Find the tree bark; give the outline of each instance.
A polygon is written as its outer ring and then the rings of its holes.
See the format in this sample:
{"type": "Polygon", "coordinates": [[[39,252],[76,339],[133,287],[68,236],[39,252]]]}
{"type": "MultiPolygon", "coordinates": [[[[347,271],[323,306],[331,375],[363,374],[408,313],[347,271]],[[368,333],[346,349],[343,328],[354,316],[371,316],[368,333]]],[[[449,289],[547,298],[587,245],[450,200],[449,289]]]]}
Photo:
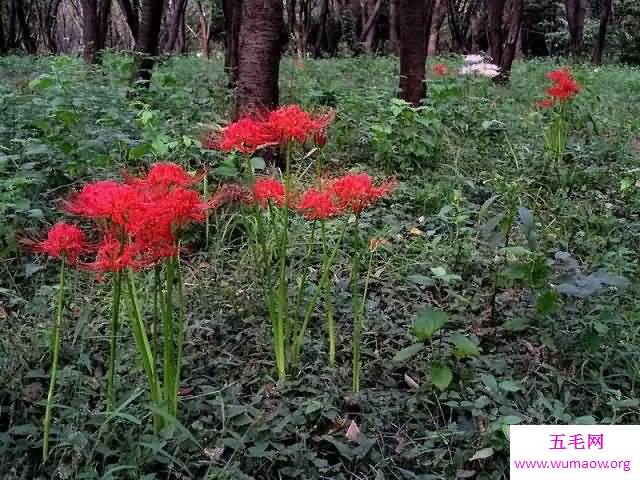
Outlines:
{"type": "Polygon", "coordinates": [[[426,50],[425,37],[426,39],[427,12],[425,0],[399,0],[398,5],[400,44],[400,80],[399,85],[400,97],[414,106],[418,106],[426,94],[425,74],[426,50]]]}
{"type": "Polygon", "coordinates": [[[494,64],[501,65],[503,44],[503,17],[506,0],[488,0],[488,31],[489,53],[494,64]]]}
{"type": "Polygon", "coordinates": [[[500,63],[498,64],[500,68],[500,73],[494,80],[499,83],[506,83],[509,79],[513,62],[517,49],[518,39],[520,35],[522,22],[522,17],[524,0],[511,0],[511,9],[508,18],[508,23],[505,27],[505,37],[503,43],[500,63]]]}
{"type": "Polygon", "coordinates": [[[137,67],[136,78],[142,86],[148,87],[152,74],[152,70],[155,63],[155,58],[159,52],[159,38],[162,16],[163,6],[164,2],[159,0],[141,0],[140,20],[138,34],[136,41],[135,52],[137,59],[137,67]]]}
{"type": "Polygon", "coordinates": [[[185,15],[187,4],[187,0],[175,0],[169,28],[168,37],[165,47],[165,51],[174,51],[179,37],[184,28],[185,20],[185,15]]]}
{"type": "Polygon", "coordinates": [[[382,0],[367,0],[365,3],[365,8],[362,12],[362,30],[360,36],[360,42],[365,44],[367,52],[373,52],[375,45],[375,28],[379,17],[382,4],[382,0]]]}
{"type": "Polygon", "coordinates": [[[119,0],[120,8],[125,18],[127,24],[129,28],[134,41],[137,41],[139,26],[139,15],[137,1],[135,0],[119,0]]]}
{"type": "Polygon", "coordinates": [[[240,38],[240,29],[242,21],[242,6],[243,0],[223,0],[223,11],[225,22],[225,70],[228,76],[230,88],[235,88],[238,80],[239,48],[240,38]]]}
{"type": "Polygon", "coordinates": [[[30,27],[26,17],[26,13],[24,8],[24,4],[23,0],[15,0],[14,4],[15,12],[16,17],[22,34],[22,40],[26,51],[31,54],[35,54],[37,51],[37,45],[35,40],[32,35],[30,27]]]}
{"type": "Polygon", "coordinates": [[[240,25],[238,68],[238,81],[236,93],[235,114],[236,118],[273,109],[278,105],[279,93],[278,86],[280,57],[281,59],[283,23],[283,4],[281,0],[243,0],[242,9],[242,18],[240,25]]]}
{"type": "Polygon", "coordinates": [[[398,0],[390,0],[389,5],[389,47],[388,49],[390,53],[397,55],[399,54],[399,36],[398,13],[398,0]]]}
{"type": "Polygon", "coordinates": [[[438,53],[438,47],[440,31],[444,22],[447,10],[447,0],[433,0],[431,24],[428,34],[427,57],[434,56],[438,53]]]}
{"type": "Polygon", "coordinates": [[[593,52],[592,61],[595,65],[600,65],[602,62],[603,53],[606,41],[607,28],[611,13],[612,5],[612,0],[600,0],[599,9],[600,7],[600,21],[598,33],[598,36],[595,43],[593,52]]]}
{"type": "Polygon", "coordinates": [[[575,58],[581,55],[583,45],[584,23],[586,7],[585,0],[565,0],[566,13],[569,32],[569,48],[570,52],[575,58]]]}
{"type": "Polygon", "coordinates": [[[111,0],[82,0],[81,3],[83,22],[83,37],[84,49],[83,56],[86,63],[91,64],[101,63],[101,54],[105,47],[109,17],[111,6],[111,0]]]}
{"type": "Polygon", "coordinates": [[[314,57],[320,57],[322,50],[322,46],[326,39],[326,44],[328,45],[327,32],[327,23],[329,8],[329,0],[320,0],[319,26],[315,42],[314,53],[314,57]]]}

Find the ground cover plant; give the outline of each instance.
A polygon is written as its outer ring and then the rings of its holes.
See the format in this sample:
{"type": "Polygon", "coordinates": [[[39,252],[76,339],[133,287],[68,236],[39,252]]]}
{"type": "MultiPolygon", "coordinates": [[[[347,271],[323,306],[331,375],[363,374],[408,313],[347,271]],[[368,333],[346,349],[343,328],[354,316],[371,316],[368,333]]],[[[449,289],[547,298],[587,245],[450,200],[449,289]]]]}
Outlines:
{"type": "Polygon", "coordinates": [[[2,199],[0,313],[0,472],[2,478],[134,479],[171,478],[236,479],[249,478],[508,479],[508,425],[546,423],[636,424],[640,419],[637,277],[640,136],[639,71],[630,67],[570,65],[565,58],[516,62],[509,86],[497,86],[482,75],[457,75],[466,62],[459,55],[429,60],[428,96],[418,108],[396,99],[397,62],[391,58],[360,57],[325,60],[282,60],[281,105],[298,105],[316,121],[295,143],[281,169],[271,168],[268,151],[274,140],[221,146],[232,113],[222,61],[184,56],[159,65],[148,91],[129,95],[127,55],[107,54],[102,67],[87,67],[73,57],[1,57],[0,194],[2,199]],[[90,211],[90,189],[106,187],[136,194],[125,218],[139,215],[140,223],[90,211]],[[189,212],[174,207],[177,194],[191,197],[189,212]],[[148,250],[122,253],[140,238],[148,250]],[[363,192],[365,204],[354,204],[353,191],[363,192]],[[150,194],[157,209],[148,210],[150,194]]]}

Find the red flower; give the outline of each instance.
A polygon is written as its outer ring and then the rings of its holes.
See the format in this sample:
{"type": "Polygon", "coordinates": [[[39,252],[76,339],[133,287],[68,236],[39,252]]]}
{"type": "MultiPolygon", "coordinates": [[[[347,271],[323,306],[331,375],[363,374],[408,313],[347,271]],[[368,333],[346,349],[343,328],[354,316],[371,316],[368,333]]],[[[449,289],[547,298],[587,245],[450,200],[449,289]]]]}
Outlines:
{"type": "Polygon", "coordinates": [[[330,188],[337,200],[338,204],[341,208],[348,209],[358,214],[381,198],[388,195],[397,187],[397,181],[386,181],[376,188],[373,184],[372,178],[367,174],[348,174],[333,181],[330,188]]]}
{"type": "Polygon", "coordinates": [[[118,225],[122,226],[127,222],[127,218],[130,212],[135,210],[141,201],[141,192],[139,188],[132,185],[128,185],[113,181],[100,181],[90,184],[88,184],[72,199],[66,203],[66,210],[70,213],[88,218],[94,220],[99,220],[106,219],[118,225]]]}
{"type": "Polygon", "coordinates": [[[284,205],[285,199],[285,186],[279,181],[273,178],[264,178],[256,180],[253,189],[253,200],[262,208],[266,208],[271,200],[275,205],[280,206],[284,205]]]}
{"type": "Polygon", "coordinates": [[[195,183],[199,182],[202,176],[194,176],[187,173],[183,167],[171,162],[161,162],[151,166],[147,175],[143,181],[149,185],[160,187],[167,189],[177,186],[182,187],[186,187],[195,183]]]}
{"type": "Polygon", "coordinates": [[[313,117],[296,105],[283,106],[269,113],[266,122],[268,129],[279,144],[284,145],[290,142],[296,142],[303,145],[309,139],[317,139],[322,142],[327,128],[333,121],[335,116],[333,112],[328,112],[319,116],[313,117]]]}
{"type": "Polygon", "coordinates": [[[137,268],[135,257],[136,251],[134,247],[130,245],[124,245],[110,235],[106,235],[98,247],[95,261],[84,265],[88,269],[103,273],[108,272],[116,272],[121,271],[127,268],[137,268]]]}
{"type": "Polygon", "coordinates": [[[442,63],[438,63],[433,66],[433,74],[437,76],[446,76],[450,73],[449,69],[446,65],[442,63]]]}
{"type": "Polygon", "coordinates": [[[331,191],[323,191],[312,188],[305,192],[297,206],[298,210],[309,220],[325,220],[341,213],[342,209],[335,203],[335,197],[331,191]]]}
{"type": "Polygon", "coordinates": [[[553,101],[564,102],[573,99],[580,92],[581,88],[574,78],[569,70],[565,68],[563,68],[552,71],[547,74],[547,77],[552,81],[553,85],[546,90],[547,93],[553,101]]]}
{"type": "Polygon", "coordinates": [[[73,264],[77,262],[80,255],[87,250],[87,246],[84,233],[76,226],[61,222],[57,222],[49,231],[46,239],[36,244],[35,250],[55,258],[63,258],[70,263],[73,264]]]}
{"type": "Polygon", "coordinates": [[[253,118],[247,117],[231,124],[216,134],[211,135],[203,140],[204,147],[219,150],[227,152],[236,151],[247,154],[251,154],[260,149],[268,146],[277,144],[278,142],[274,137],[272,132],[264,122],[253,118]]]}

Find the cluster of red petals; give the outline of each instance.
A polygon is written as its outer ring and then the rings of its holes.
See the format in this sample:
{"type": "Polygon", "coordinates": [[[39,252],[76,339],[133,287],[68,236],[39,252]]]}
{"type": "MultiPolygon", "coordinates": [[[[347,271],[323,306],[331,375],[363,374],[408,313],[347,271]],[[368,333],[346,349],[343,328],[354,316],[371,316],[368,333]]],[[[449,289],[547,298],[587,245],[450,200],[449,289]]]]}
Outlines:
{"type": "Polygon", "coordinates": [[[552,81],[552,86],[546,89],[547,97],[537,103],[538,107],[543,108],[550,108],[556,103],[563,103],[574,99],[581,89],[580,85],[576,81],[570,71],[566,68],[561,68],[547,73],[547,78],[552,81]]]}
{"type": "Polygon", "coordinates": [[[283,183],[273,178],[262,178],[257,179],[253,187],[253,201],[258,204],[262,209],[267,208],[270,202],[278,206],[283,206],[285,203],[285,187],[283,183]]]}
{"type": "MultiPolygon", "coordinates": [[[[85,185],[83,189],[65,204],[69,213],[94,221],[102,237],[97,246],[95,262],[84,264],[86,268],[99,272],[114,272],[129,268],[138,269],[150,267],[165,258],[177,255],[179,234],[188,224],[204,222],[209,206],[192,187],[202,176],[192,176],[180,166],[172,163],[158,163],[151,167],[146,176],[139,178],[129,177],[126,182],[100,181],[85,185]]],[[[39,246],[39,250],[51,254],[56,251],[51,247],[39,246]]],[[[66,257],[71,258],[71,253],[65,252],[66,257]]]]}
{"type": "Polygon", "coordinates": [[[333,112],[328,112],[317,116],[313,116],[296,105],[283,106],[260,117],[245,117],[203,140],[205,147],[227,152],[234,151],[247,154],[251,154],[262,148],[277,145],[285,145],[291,142],[302,144],[312,141],[321,146],[326,143],[326,130],[333,121],[335,117],[333,112]]]}
{"type": "Polygon", "coordinates": [[[88,248],[84,233],[77,226],[68,224],[63,222],[58,222],[49,230],[46,239],[36,244],[35,250],[55,258],[63,258],[68,262],[72,264],[76,264],[80,256],[88,250],[88,248]]]}
{"type": "Polygon", "coordinates": [[[433,67],[432,71],[434,75],[439,76],[445,76],[449,75],[450,71],[449,69],[445,64],[441,63],[436,63],[433,67]]]}
{"type": "Polygon", "coordinates": [[[260,149],[277,144],[264,121],[249,117],[245,117],[236,122],[229,125],[217,133],[209,135],[203,142],[204,147],[227,152],[236,151],[247,154],[251,154],[260,149]]]}
{"type": "Polygon", "coordinates": [[[336,202],[336,198],[331,190],[320,190],[312,188],[304,193],[296,208],[309,220],[325,220],[338,215],[344,211],[336,202]]]}
{"type": "Polygon", "coordinates": [[[390,180],[382,183],[378,186],[374,186],[371,176],[367,174],[348,174],[333,181],[330,186],[330,190],[335,197],[338,207],[352,212],[358,214],[375,203],[380,199],[392,193],[397,186],[396,180],[390,180]]]}

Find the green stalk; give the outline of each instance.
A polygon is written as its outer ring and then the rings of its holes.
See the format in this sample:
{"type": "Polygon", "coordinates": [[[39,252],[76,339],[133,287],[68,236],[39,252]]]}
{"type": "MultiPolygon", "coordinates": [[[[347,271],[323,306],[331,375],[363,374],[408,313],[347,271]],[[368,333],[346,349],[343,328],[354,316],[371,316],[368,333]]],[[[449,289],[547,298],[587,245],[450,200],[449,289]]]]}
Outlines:
{"type": "Polygon", "coordinates": [[[55,386],[57,375],[57,369],[59,360],[60,344],[60,333],[62,321],[64,305],[65,267],[65,258],[62,256],[59,278],[59,289],[56,308],[56,314],[52,337],[53,355],[50,376],[50,381],[45,412],[43,442],[43,462],[47,461],[49,450],[49,438],[52,415],[55,386]]]}
{"type": "Polygon", "coordinates": [[[308,246],[306,254],[303,260],[303,273],[298,285],[298,291],[296,297],[296,302],[294,312],[294,325],[298,325],[300,307],[304,296],[304,292],[308,279],[310,259],[315,241],[316,220],[312,224],[312,229],[310,234],[308,246]]]}
{"type": "Polygon", "coordinates": [[[333,262],[344,237],[348,223],[347,220],[339,238],[334,247],[329,257],[323,260],[322,270],[319,285],[311,300],[307,305],[303,322],[293,340],[292,351],[293,352],[292,361],[293,365],[298,365],[301,349],[306,331],[315,307],[320,296],[324,290],[323,286],[327,285],[333,262]]]}
{"type": "Polygon", "coordinates": [[[363,323],[364,311],[371,273],[373,257],[373,251],[370,251],[368,266],[362,298],[360,302],[359,309],[354,317],[354,338],[353,357],[354,361],[353,366],[352,388],[354,393],[358,393],[360,389],[361,355],[361,339],[363,328],[363,323]]]}
{"type": "Polygon", "coordinates": [[[163,319],[162,323],[163,337],[163,363],[164,385],[164,398],[167,403],[167,407],[170,414],[176,416],[172,409],[174,402],[173,393],[175,385],[176,372],[175,367],[174,331],[173,310],[173,287],[174,283],[175,267],[173,259],[169,258],[165,263],[165,293],[163,319]]]}
{"type": "MultiPolygon", "coordinates": [[[[334,308],[331,288],[329,288],[330,280],[330,275],[327,275],[326,281],[321,284],[322,291],[323,291],[326,314],[326,321],[328,341],[328,350],[329,364],[330,368],[335,368],[336,342],[336,327],[334,315],[334,308]]],[[[326,222],[322,220],[321,227],[321,231],[323,255],[323,264],[327,256],[326,222]]],[[[338,243],[340,244],[342,240],[342,236],[338,243]]]]}
{"type": "Polygon", "coordinates": [[[159,335],[159,329],[158,324],[162,314],[161,297],[162,293],[161,268],[159,264],[154,267],[154,314],[151,328],[153,358],[157,358],[159,335]]]}
{"type": "Polygon", "coordinates": [[[184,287],[181,269],[181,265],[179,252],[175,259],[176,265],[177,296],[178,304],[178,317],[176,339],[177,337],[177,345],[175,369],[175,383],[173,399],[174,402],[172,406],[174,412],[174,416],[177,416],[177,408],[180,385],[182,358],[185,332],[184,329],[185,306],[184,308],[184,287]]]}
{"type": "Polygon", "coordinates": [[[115,391],[115,382],[114,384],[117,352],[117,339],[119,328],[119,319],[121,295],[122,277],[122,271],[114,272],[112,283],[112,303],[110,335],[110,346],[109,369],[107,391],[107,396],[106,409],[107,413],[112,411],[115,400],[114,389],[115,391]]]}
{"type": "MultiPolygon", "coordinates": [[[[132,270],[128,270],[126,278],[127,290],[128,295],[129,319],[136,344],[148,382],[150,396],[151,400],[156,406],[160,406],[161,400],[160,386],[155,367],[153,353],[151,349],[142,316],[133,273],[132,270]]],[[[159,433],[163,425],[163,420],[161,416],[154,414],[153,417],[154,433],[159,433]]]]}
{"type": "Polygon", "coordinates": [[[280,381],[286,378],[287,363],[286,354],[286,343],[289,333],[289,316],[288,293],[287,270],[287,259],[289,216],[290,173],[290,144],[286,148],[285,165],[285,189],[283,211],[283,219],[282,232],[280,242],[279,274],[278,281],[279,303],[277,329],[277,333],[278,345],[281,350],[280,355],[285,357],[280,359],[278,367],[278,374],[280,381]]]}

